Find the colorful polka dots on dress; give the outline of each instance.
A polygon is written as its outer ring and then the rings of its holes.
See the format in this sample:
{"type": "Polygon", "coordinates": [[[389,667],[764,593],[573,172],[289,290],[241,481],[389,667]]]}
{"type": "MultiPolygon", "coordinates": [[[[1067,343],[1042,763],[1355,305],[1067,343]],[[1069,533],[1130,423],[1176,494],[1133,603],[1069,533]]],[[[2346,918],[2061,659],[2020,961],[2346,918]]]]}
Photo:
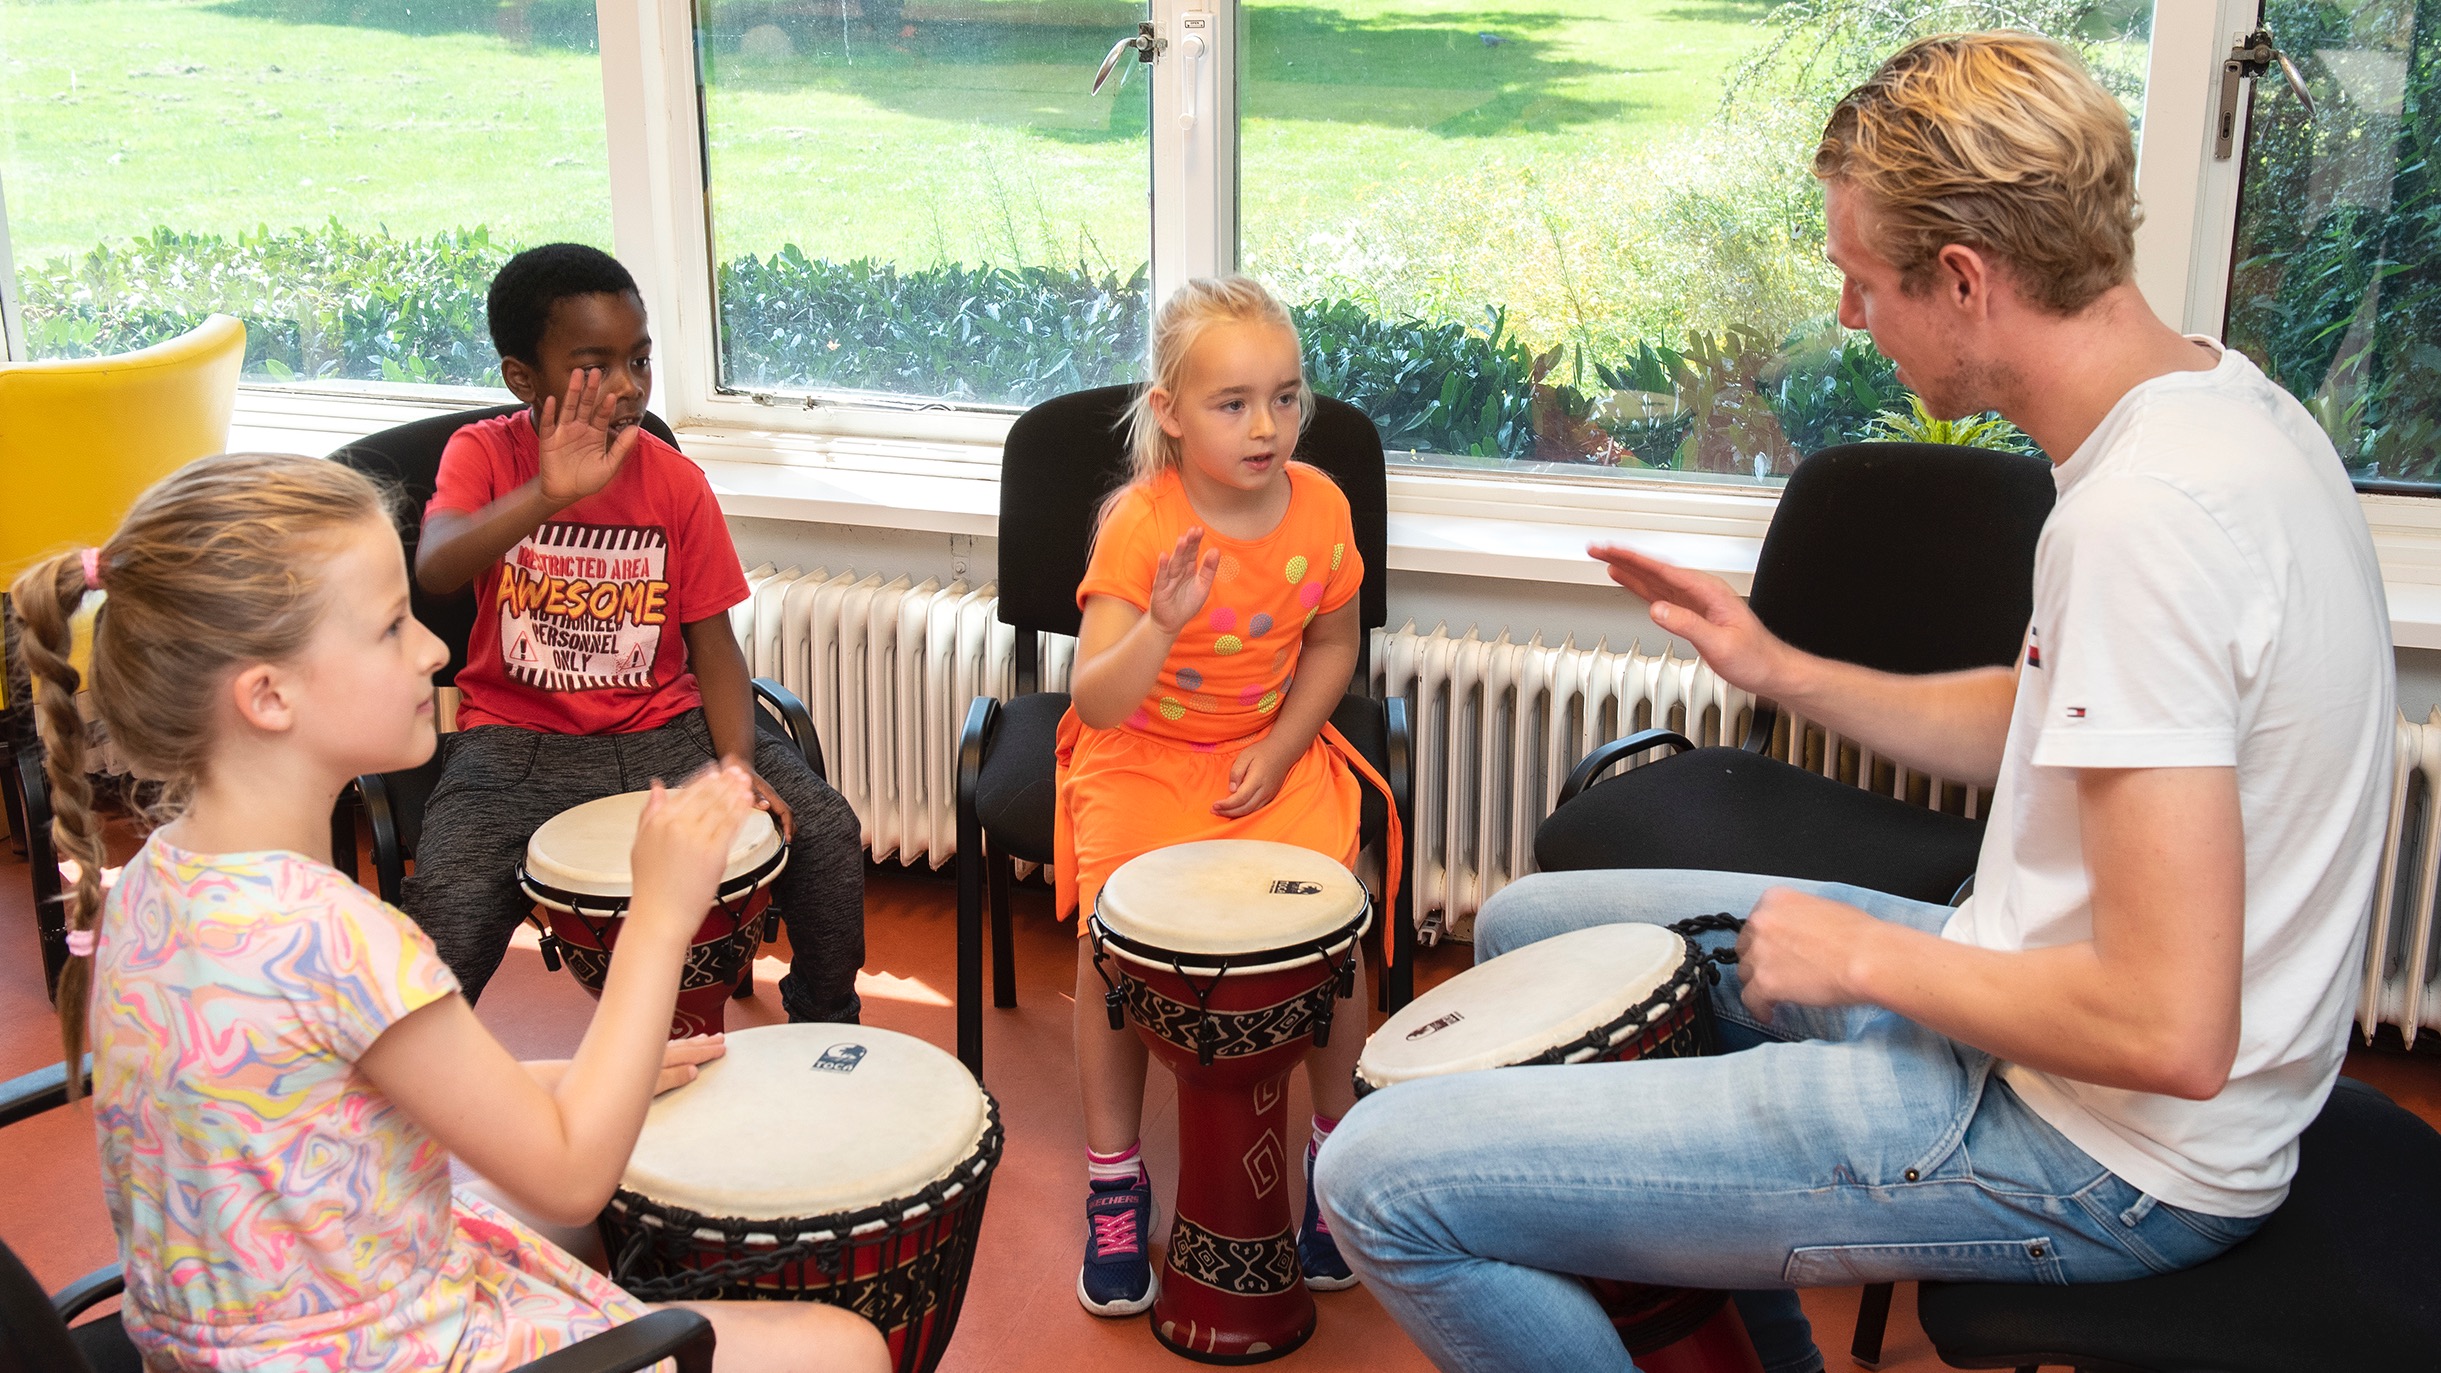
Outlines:
{"type": "Polygon", "coordinates": [[[1193,667],[1182,667],[1176,674],[1177,686],[1190,692],[1200,690],[1203,684],[1203,674],[1193,667]]]}
{"type": "Polygon", "coordinates": [[[1298,601],[1310,611],[1318,607],[1325,593],[1325,584],[1318,580],[1303,585],[1299,588],[1298,601]]]}
{"type": "Polygon", "coordinates": [[[1279,692],[1271,691],[1264,694],[1257,703],[1256,708],[1259,714],[1269,714],[1277,708],[1281,698],[1279,692]]]}
{"type": "Polygon", "coordinates": [[[1238,705],[1243,706],[1254,706],[1267,689],[1259,683],[1242,688],[1238,698],[1238,705]]]}
{"type": "Polygon", "coordinates": [[[1243,573],[1243,565],[1235,555],[1224,553],[1218,563],[1216,576],[1219,581],[1233,581],[1243,573]]]}
{"type": "Polygon", "coordinates": [[[1341,568],[1344,558],[1346,546],[1344,542],[1334,543],[1329,565],[1331,571],[1336,572],[1341,568]]]}
{"type": "Polygon", "coordinates": [[[1290,557],[1286,565],[1285,572],[1287,581],[1292,585],[1302,583],[1310,566],[1308,559],[1302,554],[1290,557]]]}
{"type": "Polygon", "coordinates": [[[1209,625],[1215,633],[1228,633],[1236,628],[1238,622],[1236,610],[1226,607],[1217,607],[1210,612],[1209,625]]]}
{"type": "Polygon", "coordinates": [[[1208,714],[1218,713],[1221,706],[1220,699],[1209,694],[1199,692],[1190,696],[1188,704],[1195,711],[1208,714]]]}
{"type": "Polygon", "coordinates": [[[1186,707],[1173,697],[1163,696],[1157,706],[1160,714],[1165,720],[1175,722],[1187,715],[1186,707]]]}
{"type": "Polygon", "coordinates": [[[1127,727],[1140,730],[1150,728],[1152,715],[1144,708],[1140,706],[1128,717],[1125,723],[1127,727]]]}
{"type": "Polygon", "coordinates": [[[1274,625],[1273,617],[1266,613],[1258,613],[1251,618],[1246,638],[1259,638],[1268,632],[1274,625]]]}
{"type": "Polygon", "coordinates": [[[1244,647],[1243,641],[1235,634],[1223,634],[1214,642],[1214,653],[1225,656],[1237,653],[1244,647]]]}

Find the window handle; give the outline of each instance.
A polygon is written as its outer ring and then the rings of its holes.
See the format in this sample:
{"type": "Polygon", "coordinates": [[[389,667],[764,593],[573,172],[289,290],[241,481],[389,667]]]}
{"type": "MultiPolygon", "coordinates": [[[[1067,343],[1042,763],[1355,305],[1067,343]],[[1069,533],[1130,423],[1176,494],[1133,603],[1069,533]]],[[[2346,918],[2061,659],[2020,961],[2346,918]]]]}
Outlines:
{"type": "Polygon", "coordinates": [[[1195,100],[1200,73],[1199,69],[1208,47],[1206,38],[1199,32],[1188,32],[1180,40],[1180,52],[1187,65],[1183,78],[1183,102],[1179,122],[1182,129],[1192,128],[1196,120],[1195,100]]]}
{"type": "Polygon", "coordinates": [[[2298,68],[2287,55],[2276,47],[2274,36],[2268,28],[2258,28],[2235,44],[2224,61],[2216,131],[2215,159],[2225,161],[2233,156],[2235,123],[2241,80],[2265,76],[2274,64],[2280,68],[2290,89],[2298,96],[2309,119],[2316,117],[2316,105],[2298,68]]]}
{"type": "MultiPolygon", "coordinates": [[[[1148,20],[1139,23],[1137,34],[1116,41],[1100,64],[1088,94],[1098,94],[1128,51],[1133,50],[1141,64],[1149,64],[1167,47],[1166,40],[1159,37],[1155,24],[1148,20]]],[[[1121,73],[1121,85],[1126,77],[1121,73]]]]}

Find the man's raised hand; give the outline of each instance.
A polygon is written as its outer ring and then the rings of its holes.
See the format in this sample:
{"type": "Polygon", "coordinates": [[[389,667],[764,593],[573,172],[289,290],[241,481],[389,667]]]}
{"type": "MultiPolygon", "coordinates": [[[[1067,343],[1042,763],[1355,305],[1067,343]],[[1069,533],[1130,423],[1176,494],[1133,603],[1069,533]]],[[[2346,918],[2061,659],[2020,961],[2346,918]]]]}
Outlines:
{"type": "Polygon", "coordinates": [[[616,402],[604,396],[600,368],[580,368],[571,372],[566,397],[545,397],[537,419],[541,489],[547,498],[564,506],[599,492],[614,478],[637,443],[641,425],[629,424],[612,434],[616,402]]]}
{"type": "Polygon", "coordinates": [[[1156,566],[1153,585],[1148,598],[1148,613],[1158,631],[1171,637],[1179,633],[1206,602],[1217,575],[1220,558],[1220,550],[1201,551],[1204,531],[1199,527],[1186,532],[1156,566]]]}
{"type": "Polygon", "coordinates": [[[1687,641],[1721,677],[1742,689],[1766,695],[1774,672],[1786,656],[1786,646],[1768,631],[1729,584],[1716,576],[1679,567],[1622,546],[1596,543],[1588,548],[1589,555],[1604,563],[1612,580],[1649,603],[1651,617],[1658,628],[1687,641]]]}

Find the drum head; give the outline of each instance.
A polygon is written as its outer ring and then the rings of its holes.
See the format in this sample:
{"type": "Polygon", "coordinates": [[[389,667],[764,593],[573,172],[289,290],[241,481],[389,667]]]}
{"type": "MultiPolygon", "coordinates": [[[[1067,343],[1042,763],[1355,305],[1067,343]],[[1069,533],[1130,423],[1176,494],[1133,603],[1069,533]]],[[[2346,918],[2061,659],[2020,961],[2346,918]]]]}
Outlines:
{"type": "Polygon", "coordinates": [[[1303,847],[1266,841],[1218,840],[1181,844],[1140,855],[1120,867],[1101,888],[1096,914],[1110,932],[1138,944],[1183,953],[1230,955],[1283,949],[1328,938],[1359,918],[1368,900],[1362,884],[1334,859],[1303,847]]]}
{"type": "Polygon", "coordinates": [[[1684,961],[1687,946],[1679,934],[1655,925],[1623,923],[1590,927],[1533,943],[1471,968],[1410,1002],[1369,1038],[1359,1058],[1358,1074],[1375,1088],[1422,1077],[1506,1066],[1524,1062],[1610,1023],[1669,983],[1684,961]]]}
{"type": "MultiPolygon", "coordinates": [[[[632,894],[630,854],[642,809],[649,794],[641,791],[610,796],[565,810],[539,828],[528,843],[525,872],[534,882],[564,892],[603,897],[626,897],[632,894]]],[[[724,869],[722,885],[767,863],[782,847],[776,823],[770,813],[757,810],[741,823],[724,869]]]]}
{"type": "Polygon", "coordinates": [[[971,1157],[987,1126],[987,1098],[957,1059],[921,1040],[891,1031],[850,1025],[792,1024],[729,1033],[726,1055],[705,1065],[695,1081],[658,1097],[649,1110],[622,1185],[654,1202],[678,1206],[708,1217],[757,1220],[812,1219],[907,1198],[971,1157]]]}

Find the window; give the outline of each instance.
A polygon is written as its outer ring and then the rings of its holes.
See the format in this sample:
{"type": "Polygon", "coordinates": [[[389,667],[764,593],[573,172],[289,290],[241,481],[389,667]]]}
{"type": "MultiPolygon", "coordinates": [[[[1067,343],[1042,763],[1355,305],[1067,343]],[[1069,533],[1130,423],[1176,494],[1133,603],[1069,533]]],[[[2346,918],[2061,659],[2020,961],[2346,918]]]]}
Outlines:
{"type": "Polygon", "coordinates": [[[2299,68],[2315,106],[2311,114],[2275,71],[2254,82],[2224,336],[2299,398],[2321,423],[2361,486],[2430,494],[2441,489],[2441,8],[2408,0],[2356,0],[2351,4],[2268,0],[2262,18],[2280,47],[2299,68]]]}
{"type": "Polygon", "coordinates": [[[86,0],[75,3],[0,4],[0,168],[25,346],[32,357],[90,356],[141,347],[176,335],[218,310],[246,321],[249,382],[368,381],[498,386],[483,296],[498,265],[518,247],[558,240],[611,243],[603,105],[592,0],[86,0]]]}
{"type": "MultiPolygon", "coordinates": [[[[1577,0],[1436,10],[1372,0],[1245,0],[1239,191],[1242,264],[1295,302],[1317,387],[1367,409],[1393,448],[1416,450],[1421,462],[1566,473],[1781,478],[1804,452],[1883,431],[1918,434],[1928,427],[1871,344],[1836,327],[1837,275],[1823,260],[1821,194],[1806,169],[1829,106],[1900,44],[1924,33],[1996,27],[2034,28],[2068,40],[2140,114],[2151,23],[2150,0],[2017,0],[1896,6],[1877,0],[1796,0],[1677,6],[1577,0]]],[[[1984,442],[2023,442],[2005,423],[1978,430],[1984,442]]]]}
{"type": "Polygon", "coordinates": [[[1098,96],[1087,94],[1098,60],[1145,15],[1140,6],[1019,0],[921,8],[891,0],[785,7],[762,0],[700,0],[696,46],[702,81],[721,390],[801,393],[870,404],[1022,406],[1067,391],[1134,378],[1143,357],[1151,249],[1148,74],[1130,57],[1098,96]]]}

